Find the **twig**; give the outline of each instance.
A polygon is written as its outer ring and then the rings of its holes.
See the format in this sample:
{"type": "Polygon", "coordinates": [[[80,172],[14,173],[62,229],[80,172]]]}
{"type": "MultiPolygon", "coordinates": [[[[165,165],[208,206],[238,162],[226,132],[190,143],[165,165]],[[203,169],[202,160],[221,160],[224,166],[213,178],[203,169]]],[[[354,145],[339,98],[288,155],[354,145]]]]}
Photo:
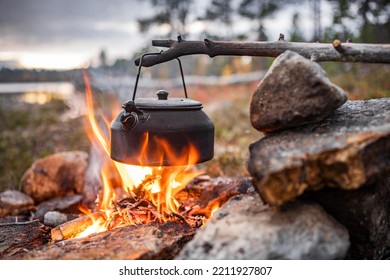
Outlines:
{"type": "MultiPolygon", "coordinates": [[[[179,35],[178,40],[153,40],[152,45],[158,47],[164,47],[169,49],[158,54],[145,57],[142,62],[142,66],[149,67],[161,63],[169,61],[178,57],[197,54],[204,54],[213,57],[222,55],[225,56],[247,56],[270,57],[277,57],[286,50],[290,50],[298,53],[307,58],[318,62],[325,61],[377,63],[390,63],[390,44],[362,44],[345,42],[341,45],[340,41],[336,40],[332,43],[313,43],[291,42],[285,42],[283,34],[280,34],[278,41],[270,42],[217,41],[206,39],[203,41],[189,41],[183,40],[179,35]],[[343,50],[339,52],[339,47],[343,50]],[[335,42],[338,47],[334,46],[335,42]]],[[[139,66],[139,57],[134,63],[139,66]]]]}
{"type": "Polygon", "coordinates": [[[14,222],[4,223],[0,223],[0,226],[18,225],[25,225],[37,222],[39,222],[39,219],[36,219],[34,220],[22,222],[14,222]]]}

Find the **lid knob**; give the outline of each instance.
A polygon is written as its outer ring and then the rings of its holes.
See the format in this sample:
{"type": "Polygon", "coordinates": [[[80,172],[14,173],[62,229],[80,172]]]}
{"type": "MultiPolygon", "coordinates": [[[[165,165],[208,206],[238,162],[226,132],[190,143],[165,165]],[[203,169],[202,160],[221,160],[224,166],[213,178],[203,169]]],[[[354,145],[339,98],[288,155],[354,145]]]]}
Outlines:
{"type": "Polygon", "coordinates": [[[168,93],[169,95],[168,91],[164,90],[160,90],[158,91],[157,92],[158,100],[167,100],[168,98],[168,93]]]}

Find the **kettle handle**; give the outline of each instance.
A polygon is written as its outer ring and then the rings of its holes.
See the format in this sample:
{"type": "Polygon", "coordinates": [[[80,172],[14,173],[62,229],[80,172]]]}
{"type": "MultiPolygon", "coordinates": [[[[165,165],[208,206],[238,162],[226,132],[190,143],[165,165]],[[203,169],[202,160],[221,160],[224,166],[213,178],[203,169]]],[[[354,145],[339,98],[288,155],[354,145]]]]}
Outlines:
{"type": "MultiPolygon", "coordinates": [[[[138,72],[136,78],[132,100],[134,103],[137,90],[138,84],[139,79],[142,65],[142,61],[145,56],[154,55],[158,55],[162,53],[164,51],[159,51],[161,52],[151,53],[147,53],[143,54],[140,58],[138,69],[138,72]]],[[[182,82],[184,90],[185,96],[185,98],[188,98],[184,76],[181,62],[179,58],[177,56],[176,58],[178,61],[181,74],[182,82]]]]}

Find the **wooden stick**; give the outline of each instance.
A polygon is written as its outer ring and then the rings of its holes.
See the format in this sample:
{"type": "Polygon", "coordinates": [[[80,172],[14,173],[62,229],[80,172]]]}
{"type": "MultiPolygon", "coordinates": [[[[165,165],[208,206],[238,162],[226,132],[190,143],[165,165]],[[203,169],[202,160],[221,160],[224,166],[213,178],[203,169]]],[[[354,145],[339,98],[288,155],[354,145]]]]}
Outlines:
{"type": "MultiPolygon", "coordinates": [[[[278,41],[272,42],[256,42],[226,41],[214,41],[207,39],[203,41],[185,41],[179,35],[178,40],[152,40],[152,46],[169,48],[159,54],[143,57],[142,66],[149,67],[161,63],[169,61],[178,57],[197,54],[205,54],[211,57],[220,56],[248,56],[271,57],[276,57],[287,50],[294,51],[307,58],[317,62],[326,61],[351,62],[378,63],[390,63],[390,44],[369,44],[347,43],[342,43],[336,39],[332,44],[328,43],[314,43],[288,42],[284,41],[284,36],[281,34],[278,41]]],[[[139,57],[134,63],[139,66],[139,57]]]]}
{"type": "MultiPolygon", "coordinates": [[[[51,236],[52,240],[57,241],[59,241],[75,237],[78,234],[82,232],[93,223],[93,221],[90,216],[86,215],[70,221],[60,225],[56,227],[51,230],[51,236]]],[[[93,219],[95,220],[99,218],[103,214],[99,213],[95,213],[91,215],[93,215],[93,219]]]]}
{"type": "Polygon", "coordinates": [[[25,225],[37,222],[39,222],[39,219],[35,219],[35,220],[20,222],[14,222],[4,223],[0,223],[0,226],[4,226],[17,225],[25,225]]]}

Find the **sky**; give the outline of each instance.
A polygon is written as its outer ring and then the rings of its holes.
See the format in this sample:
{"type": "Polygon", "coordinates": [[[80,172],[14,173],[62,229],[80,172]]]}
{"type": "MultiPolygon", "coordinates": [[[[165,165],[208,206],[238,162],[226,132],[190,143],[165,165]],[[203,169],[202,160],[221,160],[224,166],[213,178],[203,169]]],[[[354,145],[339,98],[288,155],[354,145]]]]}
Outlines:
{"type": "MultiPolygon", "coordinates": [[[[148,1],[130,0],[0,0],[0,66],[51,69],[69,69],[87,66],[96,63],[100,51],[104,49],[110,63],[118,58],[129,58],[136,51],[142,47],[150,45],[153,38],[151,34],[163,34],[167,31],[162,27],[153,30],[147,34],[140,34],[137,23],[137,19],[150,16],[153,11],[148,1]]],[[[311,32],[312,23],[307,5],[300,7],[291,7],[280,12],[273,18],[266,21],[266,27],[269,34],[275,34],[276,39],[280,33],[287,32],[291,23],[292,12],[298,9],[303,14],[301,22],[304,32],[311,32]]],[[[251,28],[251,23],[243,19],[234,23],[234,32],[245,32],[251,28]]],[[[194,34],[200,33],[209,27],[197,21],[187,27],[194,34]]],[[[193,8],[194,16],[202,12],[209,1],[205,0],[198,0],[193,8]]],[[[323,10],[327,13],[328,8],[322,0],[323,10]]]]}

